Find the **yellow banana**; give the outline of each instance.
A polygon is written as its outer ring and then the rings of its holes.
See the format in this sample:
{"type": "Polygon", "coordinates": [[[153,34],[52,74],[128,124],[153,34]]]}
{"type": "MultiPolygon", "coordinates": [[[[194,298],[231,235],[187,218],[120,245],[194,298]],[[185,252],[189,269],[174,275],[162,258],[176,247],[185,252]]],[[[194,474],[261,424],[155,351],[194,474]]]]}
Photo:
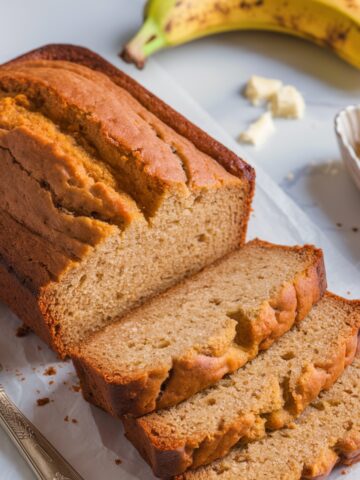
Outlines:
{"type": "Polygon", "coordinates": [[[355,67],[360,68],[360,0],[148,0],[145,9],[145,21],[138,33],[125,47],[121,56],[127,61],[135,63],[139,68],[143,67],[147,57],[164,47],[178,45],[206,35],[233,30],[270,30],[302,37],[311,40],[320,45],[327,46],[355,67]]]}

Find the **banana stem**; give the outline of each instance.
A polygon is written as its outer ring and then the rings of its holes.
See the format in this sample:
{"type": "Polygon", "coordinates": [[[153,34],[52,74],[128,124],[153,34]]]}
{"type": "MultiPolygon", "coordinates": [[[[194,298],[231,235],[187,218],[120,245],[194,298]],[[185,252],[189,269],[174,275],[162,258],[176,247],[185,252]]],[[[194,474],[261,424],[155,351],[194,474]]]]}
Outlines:
{"type": "Polygon", "coordinates": [[[134,38],[130,42],[126,44],[120,56],[128,63],[134,63],[138,68],[142,69],[148,56],[149,56],[166,45],[166,40],[164,35],[158,25],[150,18],[148,18],[134,38]]]}

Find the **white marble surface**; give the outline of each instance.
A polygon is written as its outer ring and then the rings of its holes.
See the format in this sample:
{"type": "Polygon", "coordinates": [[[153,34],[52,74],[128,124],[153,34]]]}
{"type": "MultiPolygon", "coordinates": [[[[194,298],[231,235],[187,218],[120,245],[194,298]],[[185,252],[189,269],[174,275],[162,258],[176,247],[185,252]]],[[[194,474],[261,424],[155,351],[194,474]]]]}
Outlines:
{"type": "MultiPolygon", "coordinates": [[[[360,101],[360,74],[328,53],[304,42],[275,35],[254,33],[233,33],[198,41],[171,51],[159,53],[155,60],[168,72],[234,137],[261,111],[252,107],[242,98],[240,91],[248,77],[253,73],[276,77],[300,87],[308,103],[307,115],[302,122],[279,121],[276,135],[260,150],[244,148],[295,200],[325,232],[351,262],[359,267],[360,257],[360,233],[356,234],[351,229],[360,225],[360,194],[338,164],[339,156],[333,132],[333,115],[345,105],[360,101]],[[289,172],[294,174],[294,180],[286,179],[289,172]],[[328,163],[338,162],[329,170],[328,163]],[[343,227],[335,227],[340,222],[343,227]]],[[[124,0],[108,0],[101,2],[86,2],[82,0],[66,0],[49,2],[44,0],[13,0],[2,5],[2,27],[0,31],[0,62],[44,43],[59,42],[82,44],[99,51],[113,55],[123,40],[136,29],[141,19],[140,2],[124,0]]],[[[29,479],[33,477],[5,436],[0,431],[0,459],[13,467],[4,477],[0,472],[0,480],[29,479]]],[[[139,73],[128,67],[124,67],[140,80],[148,72],[139,73]]]]}

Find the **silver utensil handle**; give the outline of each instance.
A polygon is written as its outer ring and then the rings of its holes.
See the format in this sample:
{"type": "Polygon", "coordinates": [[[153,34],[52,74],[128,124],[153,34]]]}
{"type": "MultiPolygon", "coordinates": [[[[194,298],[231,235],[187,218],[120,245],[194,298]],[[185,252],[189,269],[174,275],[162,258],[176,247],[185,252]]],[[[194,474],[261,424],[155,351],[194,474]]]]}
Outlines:
{"type": "Polygon", "coordinates": [[[0,385],[0,424],[8,434],[39,480],[83,480],[82,478],[40,432],[36,428],[17,408],[11,401],[6,394],[3,388],[0,385]]]}

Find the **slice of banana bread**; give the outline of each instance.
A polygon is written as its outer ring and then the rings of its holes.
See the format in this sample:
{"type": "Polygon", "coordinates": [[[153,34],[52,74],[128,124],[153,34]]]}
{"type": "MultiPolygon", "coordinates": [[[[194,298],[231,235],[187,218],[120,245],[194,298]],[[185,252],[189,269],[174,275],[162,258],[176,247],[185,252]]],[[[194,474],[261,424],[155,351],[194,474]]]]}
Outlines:
{"type": "Polygon", "coordinates": [[[254,187],[254,172],[251,167],[96,54],[80,47],[53,45],[35,51],[0,67],[0,298],[10,306],[19,317],[63,356],[88,335],[142,302],[242,245],[244,241],[254,187]]]}
{"type": "Polygon", "coordinates": [[[150,414],[136,419],[129,417],[124,420],[127,436],[151,465],[156,475],[166,479],[190,468],[206,464],[227,454],[231,447],[241,440],[248,441],[263,437],[267,429],[278,429],[289,423],[304,410],[306,406],[318,396],[319,392],[330,387],[353,359],[356,349],[358,332],[360,325],[360,302],[351,302],[327,293],[305,319],[275,343],[269,351],[263,353],[242,369],[216,384],[175,407],[150,414]]]}
{"type": "Polygon", "coordinates": [[[295,321],[300,321],[325,291],[325,279],[322,252],[310,246],[300,247],[283,247],[256,240],[207,269],[154,299],[92,337],[73,352],[73,358],[85,398],[117,416],[127,413],[138,415],[176,404],[219,380],[228,373],[234,371],[256,355],[259,349],[267,349],[274,340],[290,328],[295,321]]]}
{"type": "Polygon", "coordinates": [[[295,423],[288,428],[269,434],[261,440],[250,444],[243,448],[239,447],[232,450],[227,457],[195,471],[190,471],[176,480],[278,480],[323,479],[330,473],[337,463],[350,465],[360,461],[360,355],[358,354],[354,361],[330,390],[321,394],[319,399],[314,402],[295,423]]]}

